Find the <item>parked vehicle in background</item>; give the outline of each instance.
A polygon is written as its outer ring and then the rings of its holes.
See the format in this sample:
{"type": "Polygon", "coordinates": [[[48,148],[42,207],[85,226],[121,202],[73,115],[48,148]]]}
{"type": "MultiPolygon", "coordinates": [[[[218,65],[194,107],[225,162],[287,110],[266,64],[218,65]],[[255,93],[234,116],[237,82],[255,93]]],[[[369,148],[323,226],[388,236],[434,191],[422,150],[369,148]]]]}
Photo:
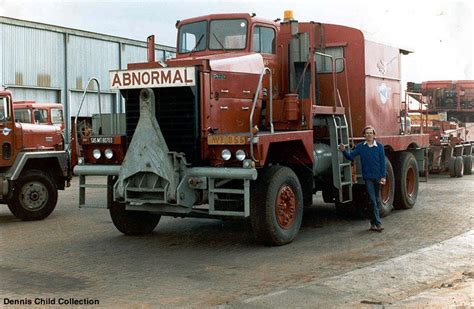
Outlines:
{"type": "Polygon", "coordinates": [[[472,167],[474,144],[474,81],[427,81],[420,83],[413,83],[411,82],[407,84],[407,93],[425,107],[425,112],[426,116],[425,121],[418,121],[417,127],[430,135],[430,142],[428,168],[431,173],[439,173],[448,172],[451,177],[459,177],[472,174],[472,167]]]}
{"type": "Polygon", "coordinates": [[[69,166],[69,156],[64,144],[63,132],[64,124],[52,124],[61,118],[58,110],[63,110],[56,104],[50,108],[45,109],[49,112],[42,113],[41,109],[32,107],[37,103],[25,102],[14,105],[11,92],[0,89],[0,122],[2,153],[0,160],[0,203],[7,204],[11,212],[17,217],[23,220],[40,220],[49,216],[56,206],[58,194],[58,190],[64,190],[71,178],[71,172],[69,166]],[[45,115],[49,123],[37,124],[40,120],[36,115],[45,115]]]}
{"type": "Polygon", "coordinates": [[[64,126],[63,108],[62,104],[58,103],[37,103],[34,101],[14,101],[13,105],[15,116],[15,120],[19,122],[26,123],[39,124],[54,125],[58,127],[62,130],[64,130],[65,124],[64,126]]]}

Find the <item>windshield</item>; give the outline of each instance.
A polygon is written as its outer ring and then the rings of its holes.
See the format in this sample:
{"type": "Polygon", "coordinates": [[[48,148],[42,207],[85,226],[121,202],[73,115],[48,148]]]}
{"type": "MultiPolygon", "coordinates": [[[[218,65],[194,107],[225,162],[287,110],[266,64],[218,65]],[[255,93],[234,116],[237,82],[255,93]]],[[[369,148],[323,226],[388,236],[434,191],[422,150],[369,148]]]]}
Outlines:
{"type": "Polygon", "coordinates": [[[32,120],[31,113],[30,109],[25,109],[21,108],[23,109],[14,109],[15,119],[17,121],[23,123],[32,123],[32,120]]]}
{"type": "Polygon", "coordinates": [[[179,28],[178,39],[178,53],[190,53],[196,51],[202,51],[206,49],[213,50],[234,50],[245,49],[247,44],[247,29],[248,27],[247,20],[243,19],[224,19],[220,20],[211,20],[209,26],[209,31],[207,21],[201,21],[183,25],[179,28]]]}
{"type": "Polygon", "coordinates": [[[214,20],[210,22],[209,49],[213,50],[217,50],[224,49],[222,50],[235,49],[243,49],[246,47],[247,35],[247,21],[244,19],[236,19],[232,20],[214,20]]]}
{"type": "Polygon", "coordinates": [[[51,120],[52,124],[62,124],[63,122],[62,110],[60,109],[51,109],[51,120]]]}
{"type": "Polygon", "coordinates": [[[200,21],[194,23],[186,24],[180,27],[178,36],[179,40],[178,45],[178,53],[189,53],[193,51],[201,51],[206,48],[207,36],[207,21],[200,21]]]}

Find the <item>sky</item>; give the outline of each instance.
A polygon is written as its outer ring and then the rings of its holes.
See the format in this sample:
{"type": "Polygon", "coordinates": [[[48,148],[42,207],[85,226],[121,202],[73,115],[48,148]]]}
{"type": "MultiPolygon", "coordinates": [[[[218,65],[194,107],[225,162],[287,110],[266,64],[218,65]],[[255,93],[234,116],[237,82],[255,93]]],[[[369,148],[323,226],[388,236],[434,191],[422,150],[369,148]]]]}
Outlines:
{"type": "Polygon", "coordinates": [[[418,82],[429,80],[453,80],[474,79],[473,65],[474,61],[474,1],[465,0],[453,1],[413,1],[403,0],[353,1],[331,0],[252,0],[205,0],[150,0],[146,1],[118,0],[0,0],[0,16],[5,16],[140,40],[144,40],[151,34],[155,34],[157,43],[172,46],[176,43],[176,21],[207,14],[237,12],[256,13],[257,16],[271,19],[282,18],[284,10],[293,10],[295,18],[300,21],[312,21],[345,25],[361,29],[367,39],[414,51],[414,53],[402,58],[402,76],[403,82],[409,81],[418,82]]]}

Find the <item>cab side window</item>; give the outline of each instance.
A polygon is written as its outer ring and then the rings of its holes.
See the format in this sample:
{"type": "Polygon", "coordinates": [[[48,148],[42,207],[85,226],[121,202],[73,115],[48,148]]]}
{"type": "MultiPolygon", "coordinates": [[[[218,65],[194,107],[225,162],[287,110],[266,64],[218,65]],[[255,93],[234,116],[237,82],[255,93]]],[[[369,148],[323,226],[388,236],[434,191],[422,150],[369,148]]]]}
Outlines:
{"type": "Polygon", "coordinates": [[[47,110],[35,110],[34,112],[35,122],[41,124],[46,124],[48,123],[47,110]]]}
{"type": "Polygon", "coordinates": [[[275,33],[274,29],[266,27],[260,26],[255,26],[253,30],[253,38],[252,51],[262,53],[271,54],[275,54],[275,33]]]}

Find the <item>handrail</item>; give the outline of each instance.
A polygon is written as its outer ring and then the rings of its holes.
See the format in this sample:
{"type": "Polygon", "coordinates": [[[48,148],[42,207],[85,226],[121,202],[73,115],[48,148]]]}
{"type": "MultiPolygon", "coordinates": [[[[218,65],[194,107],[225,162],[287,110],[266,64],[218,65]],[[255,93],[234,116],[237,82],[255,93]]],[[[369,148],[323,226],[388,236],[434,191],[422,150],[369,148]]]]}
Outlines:
{"type": "MultiPolygon", "coordinates": [[[[350,134],[351,144],[354,144],[354,138],[353,131],[352,118],[351,105],[349,89],[348,80],[348,75],[347,73],[348,69],[346,64],[346,60],[344,57],[343,57],[336,58],[336,65],[338,60],[342,60],[343,64],[345,79],[348,108],[349,120],[350,126],[349,124],[350,134]]],[[[341,101],[341,106],[342,104],[342,99],[341,101]]]]}
{"type": "MultiPolygon", "coordinates": [[[[83,94],[77,113],[74,122],[74,126],[76,135],[77,135],[77,121],[88,90],[89,84],[93,81],[95,81],[97,85],[98,89],[97,94],[98,92],[99,111],[100,117],[100,121],[99,134],[102,134],[102,128],[103,124],[102,123],[101,102],[101,98],[100,85],[98,79],[94,77],[93,77],[89,79],[85,88],[83,94]]],[[[79,143],[78,141],[77,136],[75,137],[76,151],[79,152],[79,143]]],[[[71,141],[72,139],[72,129],[70,133],[71,134],[70,139],[71,141]]]]}
{"type": "Polygon", "coordinates": [[[270,131],[273,135],[274,131],[273,122],[273,100],[272,93],[273,95],[272,82],[272,72],[269,67],[265,67],[260,74],[256,92],[255,93],[252,105],[249,122],[250,126],[250,155],[253,161],[256,161],[254,156],[253,149],[254,140],[253,127],[253,118],[258,98],[261,88],[263,80],[263,77],[267,71],[270,73],[270,85],[269,89],[270,93],[270,131]]]}

